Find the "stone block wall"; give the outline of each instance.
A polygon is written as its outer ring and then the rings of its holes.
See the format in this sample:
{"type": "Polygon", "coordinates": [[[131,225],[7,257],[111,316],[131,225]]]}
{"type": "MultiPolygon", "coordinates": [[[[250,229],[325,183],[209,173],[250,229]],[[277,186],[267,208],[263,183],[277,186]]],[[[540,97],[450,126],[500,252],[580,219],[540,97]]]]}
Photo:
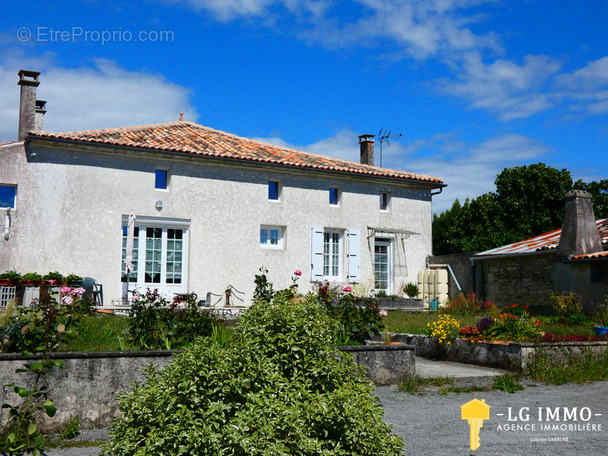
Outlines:
{"type": "Polygon", "coordinates": [[[481,297],[495,302],[500,306],[506,306],[514,304],[525,305],[540,311],[550,309],[551,303],[549,297],[556,289],[557,278],[554,259],[554,252],[529,255],[521,255],[509,257],[479,260],[475,261],[476,285],[476,293],[481,297]]]}
{"type": "MultiPolygon", "coordinates": [[[[60,359],[65,366],[64,370],[57,368],[53,370],[53,375],[45,376],[43,380],[49,391],[49,398],[55,402],[57,413],[54,418],[43,417],[39,424],[41,429],[48,430],[57,429],[77,415],[82,426],[107,427],[119,413],[118,395],[130,390],[134,382],[144,383],[145,379],[144,368],[151,364],[162,368],[170,363],[174,354],[181,351],[134,351],[132,352],[97,352],[53,353],[49,356],[54,359],[60,359]]],[[[414,347],[403,345],[392,346],[358,346],[338,347],[344,352],[353,353],[356,362],[365,367],[367,377],[375,383],[384,385],[397,383],[405,376],[414,375],[414,347]]],[[[23,367],[23,363],[32,363],[38,361],[40,357],[27,358],[17,354],[0,354],[0,381],[2,385],[11,384],[32,388],[33,376],[26,374],[16,374],[15,369],[23,367]]],[[[0,403],[18,404],[19,398],[11,388],[4,388],[0,393],[0,403]]],[[[0,424],[6,423],[9,413],[4,409],[0,414],[0,424]]]]}

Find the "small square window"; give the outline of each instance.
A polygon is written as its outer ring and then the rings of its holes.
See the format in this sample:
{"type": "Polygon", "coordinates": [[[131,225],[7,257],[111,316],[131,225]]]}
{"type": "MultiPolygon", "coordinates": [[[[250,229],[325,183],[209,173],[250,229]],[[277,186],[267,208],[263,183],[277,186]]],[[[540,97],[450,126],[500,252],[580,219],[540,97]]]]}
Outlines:
{"type": "Polygon", "coordinates": [[[388,192],[380,192],[379,197],[379,209],[382,211],[388,211],[390,199],[390,193],[388,192]]]}
{"type": "Polygon", "coordinates": [[[16,186],[6,185],[0,185],[0,208],[8,208],[15,209],[16,205],[15,206],[16,200],[16,186]]]}
{"type": "Polygon", "coordinates": [[[168,187],[168,170],[164,169],[156,169],[155,172],[155,188],[158,189],[167,189],[168,187]]]}
{"type": "Polygon", "coordinates": [[[273,226],[261,226],[260,231],[260,247],[270,249],[283,249],[283,243],[284,231],[283,227],[273,226]]]}
{"type": "Polygon", "coordinates": [[[280,183],[277,181],[269,181],[268,184],[268,198],[269,200],[278,201],[280,197],[280,183]]]}
{"type": "Polygon", "coordinates": [[[329,190],[329,204],[333,206],[335,206],[339,205],[340,195],[340,193],[339,188],[335,187],[330,187],[329,190]]]}

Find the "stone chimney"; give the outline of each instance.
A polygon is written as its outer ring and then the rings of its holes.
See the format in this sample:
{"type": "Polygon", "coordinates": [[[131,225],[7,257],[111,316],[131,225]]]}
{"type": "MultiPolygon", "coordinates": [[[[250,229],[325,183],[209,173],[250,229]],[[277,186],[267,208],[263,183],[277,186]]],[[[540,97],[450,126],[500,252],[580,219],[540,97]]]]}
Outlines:
{"type": "MultiPolygon", "coordinates": [[[[18,130],[18,140],[22,140],[26,137],[28,132],[36,129],[37,106],[36,95],[36,89],[40,83],[39,78],[40,72],[21,70],[18,74],[20,79],[18,83],[21,87],[20,98],[19,129],[18,130]]],[[[40,119],[44,113],[41,110],[40,119]]],[[[40,127],[42,126],[40,120],[40,127]]]]}
{"type": "Polygon", "coordinates": [[[360,152],[360,163],[373,166],[374,164],[374,135],[366,134],[359,136],[360,152]]]}
{"type": "Polygon", "coordinates": [[[601,237],[598,230],[594,213],[591,195],[585,191],[577,190],[570,190],[565,197],[565,213],[564,220],[556,256],[556,260],[563,260],[573,256],[603,251],[601,237]]]}
{"type": "Polygon", "coordinates": [[[46,112],[46,101],[42,100],[36,100],[35,115],[35,121],[34,130],[42,130],[43,128],[43,117],[46,112]]]}

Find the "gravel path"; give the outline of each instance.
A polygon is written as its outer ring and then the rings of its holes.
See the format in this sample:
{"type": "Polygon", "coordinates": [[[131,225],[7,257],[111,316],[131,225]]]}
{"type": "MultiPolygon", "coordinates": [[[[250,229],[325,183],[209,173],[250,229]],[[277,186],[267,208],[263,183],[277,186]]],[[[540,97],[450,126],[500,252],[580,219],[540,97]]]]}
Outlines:
{"type": "MultiPolygon", "coordinates": [[[[528,381],[524,390],[512,394],[494,390],[470,393],[456,393],[440,394],[437,387],[429,387],[424,395],[411,395],[399,392],[396,386],[376,388],[376,393],[384,407],[386,420],[394,426],[394,432],[404,438],[408,456],[531,456],[604,456],[608,454],[608,382],[598,382],[579,385],[571,384],[558,386],[532,383],[528,381]],[[480,433],[480,448],[472,452],[469,447],[469,423],[461,419],[461,406],[474,398],[483,399],[491,406],[489,420],[485,421],[480,433]],[[576,408],[577,421],[563,419],[563,407],[567,407],[570,412],[576,408]],[[554,419],[547,421],[547,406],[552,412],[559,408],[561,422],[554,419]],[[545,425],[558,426],[555,430],[544,429],[545,425]],[[519,420],[519,412],[524,420],[529,415],[528,421],[519,420]],[[517,417],[517,421],[509,421],[509,417],[517,417]],[[539,407],[543,413],[539,418],[539,407]],[[507,429],[519,425],[515,430],[507,429]]],[[[490,386],[493,376],[502,375],[503,371],[453,363],[440,362],[417,359],[417,374],[422,377],[451,377],[457,379],[457,386],[490,386]]],[[[48,456],[97,456],[101,451],[99,447],[48,450],[48,456]]],[[[107,430],[86,430],[77,439],[93,441],[107,439],[107,430]]]]}
{"type": "MultiPolygon", "coordinates": [[[[495,390],[484,392],[439,395],[438,391],[414,396],[399,392],[396,387],[377,387],[376,392],[384,407],[386,421],[394,425],[394,432],[405,439],[407,456],[467,456],[473,454],[481,456],[554,456],[558,455],[579,456],[604,456],[608,454],[608,381],[584,384],[548,385],[528,386],[523,390],[511,394],[495,390]],[[475,398],[484,399],[490,407],[490,420],[485,422],[480,432],[480,448],[473,452],[469,448],[469,426],[467,421],[461,419],[461,405],[475,398]],[[562,412],[561,421],[546,421],[546,407],[576,407],[579,415],[582,408],[589,407],[591,416],[587,421],[564,421],[562,412]],[[517,417],[521,407],[523,419],[529,413],[529,421],[508,422],[509,406],[513,417],[517,417]],[[566,430],[543,430],[540,426],[549,425],[565,426],[566,430]],[[526,426],[528,430],[505,430],[505,425],[515,425],[526,426]],[[582,426],[581,430],[568,430],[575,425],[582,426]],[[538,412],[540,406],[543,411],[541,423],[538,412]]],[[[587,410],[583,410],[583,418],[587,420],[587,410]]]]}

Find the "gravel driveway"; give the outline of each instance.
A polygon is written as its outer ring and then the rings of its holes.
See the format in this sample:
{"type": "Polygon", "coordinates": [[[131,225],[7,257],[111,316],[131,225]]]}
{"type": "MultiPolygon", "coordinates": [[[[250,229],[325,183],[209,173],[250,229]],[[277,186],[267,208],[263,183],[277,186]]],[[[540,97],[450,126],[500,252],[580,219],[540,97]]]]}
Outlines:
{"type": "MultiPolygon", "coordinates": [[[[569,384],[560,386],[528,383],[525,389],[512,394],[494,390],[485,392],[440,394],[435,387],[423,395],[411,395],[399,392],[395,386],[377,388],[376,393],[384,406],[386,421],[394,425],[394,432],[405,439],[407,456],[508,456],[604,456],[608,454],[608,382],[596,382],[579,385],[569,384]],[[460,406],[475,398],[484,399],[491,407],[489,420],[485,422],[480,432],[480,448],[472,452],[469,447],[469,423],[461,419],[460,406]],[[577,422],[570,419],[564,421],[564,406],[570,412],[576,411],[577,422]],[[555,417],[547,420],[547,407],[551,413],[560,412],[560,422],[555,417]],[[545,429],[548,424],[552,429],[545,429]]],[[[100,448],[50,449],[48,456],[86,456],[99,454],[100,448]]],[[[94,440],[107,437],[107,430],[87,430],[80,438],[94,440]]],[[[490,378],[478,376],[474,378],[459,378],[459,384],[490,384],[490,378]]]]}

